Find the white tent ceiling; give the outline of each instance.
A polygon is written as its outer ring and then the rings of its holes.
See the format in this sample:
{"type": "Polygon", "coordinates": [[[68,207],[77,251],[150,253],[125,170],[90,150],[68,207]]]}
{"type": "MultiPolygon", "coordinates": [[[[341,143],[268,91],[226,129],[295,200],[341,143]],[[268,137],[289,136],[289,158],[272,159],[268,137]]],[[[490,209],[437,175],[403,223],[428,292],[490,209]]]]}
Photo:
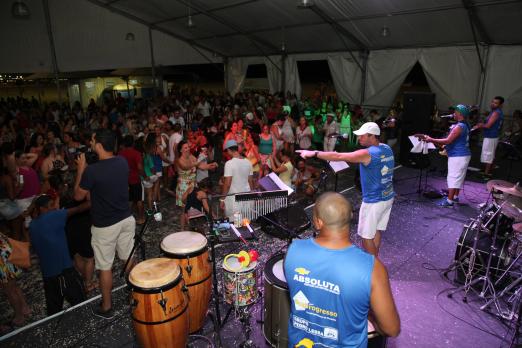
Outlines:
{"type": "Polygon", "coordinates": [[[48,1],[51,27],[53,35],[59,71],[87,70],[149,66],[151,62],[148,29],[152,29],[155,63],[159,65],[171,65],[207,62],[218,59],[212,53],[225,57],[248,56],[262,56],[280,54],[283,41],[287,53],[327,52],[470,44],[474,42],[473,27],[478,42],[489,44],[522,44],[522,0],[314,0],[312,7],[300,8],[297,0],[50,0],[24,0],[30,8],[31,16],[30,20],[17,20],[12,18],[10,9],[12,1],[3,0],[0,5],[0,39],[6,53],[0,57],[0,72],[27,72],[52,71],[52,60],[43,8],[48,1]],[[136,39],[133,43],[123,40],[127,32],[134,32],[136,39]],[[389,37],[381,37],[382,27],[389,27],[389,37]],[[189,11],[195,26],[191,28],[187,26],[189,11]]]}

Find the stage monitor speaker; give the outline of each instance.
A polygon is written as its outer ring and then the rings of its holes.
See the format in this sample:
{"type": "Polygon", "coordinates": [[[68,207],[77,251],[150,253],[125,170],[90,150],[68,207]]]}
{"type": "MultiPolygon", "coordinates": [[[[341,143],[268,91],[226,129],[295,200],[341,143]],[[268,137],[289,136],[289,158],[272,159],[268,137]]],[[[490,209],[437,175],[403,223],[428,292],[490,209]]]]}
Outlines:
{"type": "Polygon", "coordinates": [[[418,133],[428,134],[431,130],[431,116],[434,110],[435,96],[432,92],[405,92],[403,95],[403,111],[401,119],[400,159],[401,164],[408,166],[412,159],[412,155],[410,151],[412,147],[411,143],[408,138],[408,136],[418,133]]]}

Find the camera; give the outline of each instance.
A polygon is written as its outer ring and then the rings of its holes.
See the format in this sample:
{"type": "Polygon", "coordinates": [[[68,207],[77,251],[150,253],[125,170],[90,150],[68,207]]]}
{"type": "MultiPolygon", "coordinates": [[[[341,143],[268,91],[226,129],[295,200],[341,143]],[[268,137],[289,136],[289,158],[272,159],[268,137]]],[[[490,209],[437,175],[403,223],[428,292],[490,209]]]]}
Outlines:
{"type": "Polygon", "coordinates": [[[86,147],[80,147],[82,148],[78,148],[74,154],[74,158],[76,159],[78,158],[80,154],[84,153],[85,154],[86,162],[88,165],[98,162],[99,158],[96,152],[92,151],[90,148],[86,147]]]}

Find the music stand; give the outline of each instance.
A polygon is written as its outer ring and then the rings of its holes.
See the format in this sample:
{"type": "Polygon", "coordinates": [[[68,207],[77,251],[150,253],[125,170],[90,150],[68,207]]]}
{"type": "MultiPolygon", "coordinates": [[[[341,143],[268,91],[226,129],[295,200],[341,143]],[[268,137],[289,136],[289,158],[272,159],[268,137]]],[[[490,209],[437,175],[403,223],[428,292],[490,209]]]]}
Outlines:
{"type": "Polygon", "coordinates": [[[429,150],[436,150],[435,146],[431,143],[424,143],[419,140],[414,136],[409,136],[408,138],[413,146],[410,152],[406,163],[404,163],[405,166],[419,170],[417,178],[417,191],[404,194],[401,195],[410,195],[415,193],[419,194],[426,191],[428,176],[428,168],[430,165],[429,150]],[[424,176],[424,186],[422,184],[424,176]]]}
{"type": "Polygon", "coordinates": [[[349,165],[344,161],[328,161],[328,163],[330,167],[334,173],[335,177],[334,191],[338,192],[337,191],[338,179],[338,173],[343,171],[349,168],[349,165]]]}

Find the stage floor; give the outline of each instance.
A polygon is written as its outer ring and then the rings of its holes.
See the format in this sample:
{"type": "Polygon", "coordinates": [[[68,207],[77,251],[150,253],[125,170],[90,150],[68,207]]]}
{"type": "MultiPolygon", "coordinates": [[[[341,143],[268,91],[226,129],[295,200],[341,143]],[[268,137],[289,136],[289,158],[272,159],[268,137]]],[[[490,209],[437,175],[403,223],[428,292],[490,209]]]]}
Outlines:
{"type": "MultiPolygon", "coordinates": [[[[454,287],[449,281],[441,277],[439,270],[445,268],[453,261],[457,242],[467,221],[477,215],[477,205],[487,199],[486,184],[467,181],[461,196],[461,203],[451,209],[439,208],[433,202],[416,193],[418,171],[406,168],[398,168],[395,174],[397,196],[395,200],[388,229],[384,234],[380,256],[389,273],[392,289],[402,322],[402,332],[396,339],[388,339],[388,347],[500,347],[508,326],[495,317],[478,309],[481,303],[476,296],[470,296],[469,303],[463,303],[459,293],[452,300],[446,297],[444,290],[454,287]]],[[[32,276],[25,275],[21,283],[34,312],[32,325],[4,336],[0,343],[1,347],[133,347],[137,344],[130,317],[128,293],[121,278],[115,278],[114,306],[117,315],[111,320],[104,320],[94,316],[91,309],[100,302],[96,297],[91,298],[91,302],[72,308],[53,318],[38,323],[44,316],[44,300],[37,266],[33,266],[32,276]]],[[[154,223],[145,235],[147,258],[159,257],[159,243],[166,235],[180,230],[177,218],[178,210],[172,209],[174,201],[170,199],[163,204],[164,223],[154,223]]],[[[221,339],[224,347],[238,347],[244,340],[244,329],[232,313],[221,332],[221,339]]],[[[285,246],[285,242],[257,231],[258,241],[252,242],[252,247],[257,249],[261,256],[261,269],[270,256],[285,246]]],[[[259,347],[267,347],[262,332],[263,300],[252,306],[251,321],[253,342],[259,347]]],[[[357,210],[360,203],[360,194],[357,189],[349,186],[354,179],[349,173],[340,186],[357,210]]],[[[223,274],[221,265],[224,255],[243,249],[239,242],[218,246],[218,278],[220,282],[223,274]]],[[[428,186],[438,189],[445,187],[445,178],[439,174],[431,173],[428,179],[428,186]]],[[[207,316],[207,321],[200,334],[214,340],[212,320],[207,316]]],[[[206,347],[207,343],[202,339],[194,339],[194,347],[206,347]]],[[[357,244],[359,239],[355,236],[357,215],[355,216],[351,235],[357,244]]],[[[2,297],[0,308],[9,308],[2,297]]],[[[301,237],[309,237],[312,232],[310,228],[301,237]]],[[[263,291],[263,280],[258,281],[259,290],[263,291]]],[[[3,312],[2,317],[7,319],[9,312],[3,312]]],[[[222,317],[228,308],[222,307],[222,317]]],[[[121,264],[117,264],[116,270],[121,269],[121,264]]]]}

